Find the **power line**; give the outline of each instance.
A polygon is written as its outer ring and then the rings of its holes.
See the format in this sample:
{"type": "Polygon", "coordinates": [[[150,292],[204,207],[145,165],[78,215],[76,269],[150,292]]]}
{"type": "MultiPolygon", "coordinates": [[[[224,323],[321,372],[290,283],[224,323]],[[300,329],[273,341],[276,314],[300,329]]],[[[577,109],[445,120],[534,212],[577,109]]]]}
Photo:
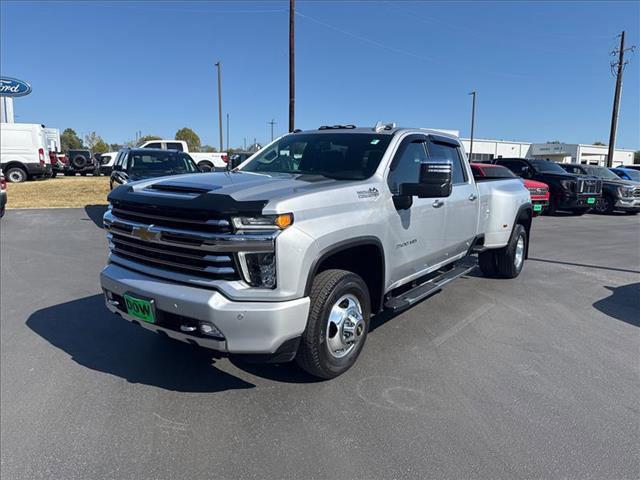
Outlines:
{"type": "Polygon", "coordinates": [[[480,68],[470,68],[463,65],[459,62],[446,62],[436,58],[419,55],[409,51],[390,46],[369,38],[347,31],[305,14],[296,11],[295,14],[312,22],[361,41],[378,47],[385,50],[413,58],[422,61],[444,65],[466,71],[475,73],[482,72],[499,76],[515,78],[520,78],[529,77],[529,75],[517,74],[487,70],[480,68]]]}

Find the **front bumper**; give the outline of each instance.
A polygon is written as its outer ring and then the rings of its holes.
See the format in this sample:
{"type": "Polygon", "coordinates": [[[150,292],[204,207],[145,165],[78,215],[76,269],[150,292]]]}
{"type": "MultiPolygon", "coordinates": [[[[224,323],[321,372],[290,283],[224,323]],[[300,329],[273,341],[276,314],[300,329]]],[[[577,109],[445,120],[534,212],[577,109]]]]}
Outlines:
{"type": "Polygon", "coordinates": [[[631,212],[640,212],[640,198],[619,198],[616,202],[614,208],[616,210],[626,211],[631,212]]]}
{"type": "Polygon", "coordinates": [[[544,198],[540,199],[536,199],[532,197],[533,213],[534,216],[537,216],[543,213],[547,208],[549,204],[549,203],[548,199],[544,198]]]}
{"type": "Polygon", "coordinates": [[[151,331],[162,332],[175,339],[223,352],[237,354],[271,354],[276,352],[284,343],[301,335],[306,326],[310,302],[308,297],[283,302],[238,302],[230,300],[217,291],[169,282],[126,269],[115,264],[109,264],[102,271],[100,277],[102,287],[105,292],[113,292],[115,299],[127,293],[153,299],[159,318],[172,319],[172,323],[160,321],[156,324],[147,323],[127,314],[125,306],[116,301],[105,298],[108,309],[129,321],[135,322],[151,331]],[[186,333],[175,327],[175,322],[181,323],[180,319],[184,319],[184,323],[203,321],[212,323],[224,334],[224,339],[206,337],[201,334],[192,334],[186,333]]]}
{"type": "Polygon", "coordinates": [[[558,197],[554,200],[556,208],[560,209],[575,210],[585,210],[593,208],[602,194],[593,194],[591,195],[567,196],[562,196],[558,197]],[[593,203],[588,203],[589,197],[594,199],[593,203]]]}

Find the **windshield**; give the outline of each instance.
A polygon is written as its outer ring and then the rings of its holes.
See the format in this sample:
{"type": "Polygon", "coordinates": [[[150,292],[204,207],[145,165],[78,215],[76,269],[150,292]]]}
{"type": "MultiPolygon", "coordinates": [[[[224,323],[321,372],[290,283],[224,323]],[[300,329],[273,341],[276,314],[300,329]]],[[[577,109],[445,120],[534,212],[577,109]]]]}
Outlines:
{"type": "Polygon", "coordinates": [[[129,156],[127,173],[130,175],[141,177],[149,177],[190,173],[198,172],[198,168],[192,158],[185,154],[172,151],[154,151],[152,152],[131,152],[129,156]]]}
{"type": "Polygon", "coordinates": [[[623,177],[620,178],[626,178],[623,176],[625,176],[635,182],[640,182],[640,171],[633,170],[629,169],[624,169],[626,170],[621,170],[619,171],[623,177]]]}
{"type": "Polygon", "coordinates": [[[392,135],[385,135],[361,133],[319,133],[317,134],[293,134],[285,136],[267,147],[247,164],[242,167],[242,171],[268,173],[284,173],[310,175],[318,175],[341,180],[363,180],[372,176],[379,164],[390,142],[392,135]]]}
{"type": "Polygon", "coordinates": [[[560,166],[553,162],[545,160],[530,160],[530,162],[537,171],[541,172],[545,172],[566,174],[567,172],[560,167],[560,166]]]}
{"type": "Polygon", "coordinates": [[[620,180],[620,178],[608,169],[604,167],[583,165],[584,170],[590,175],[598,177],[602,179],[620,180]]]}

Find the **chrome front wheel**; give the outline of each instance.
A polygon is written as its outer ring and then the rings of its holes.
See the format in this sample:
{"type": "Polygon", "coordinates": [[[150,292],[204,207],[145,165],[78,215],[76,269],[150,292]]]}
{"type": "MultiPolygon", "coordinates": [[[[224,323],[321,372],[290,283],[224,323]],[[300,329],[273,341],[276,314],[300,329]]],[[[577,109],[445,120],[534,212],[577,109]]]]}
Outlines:
{"type": "Polygon", "coordinates": [[[329,354],[335,358],[342,358],[348,356],[357,346],[365,330],[365,324],[361,305],[358,299],[352,294],[348,294],[339,298],[332,306],[329,315],[326,330],[326,344],[329,354]]]}

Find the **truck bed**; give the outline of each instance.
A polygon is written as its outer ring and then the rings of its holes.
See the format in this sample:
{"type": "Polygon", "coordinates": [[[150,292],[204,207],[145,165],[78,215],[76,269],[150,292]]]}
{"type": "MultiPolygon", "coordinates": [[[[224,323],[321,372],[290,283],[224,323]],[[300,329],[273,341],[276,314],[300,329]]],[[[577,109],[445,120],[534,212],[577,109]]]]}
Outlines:
{"type": "Polygon", "coordinates": [[[503,247],[507,244],[513,227],[514,213],[514,200],[521,199],[517,206],[524,203],[522,181],[518,178],[488,178],[484,179],[475,179],[479,195],[478,232],[485,232],[485,246],[491,248],[503,247]]]}

